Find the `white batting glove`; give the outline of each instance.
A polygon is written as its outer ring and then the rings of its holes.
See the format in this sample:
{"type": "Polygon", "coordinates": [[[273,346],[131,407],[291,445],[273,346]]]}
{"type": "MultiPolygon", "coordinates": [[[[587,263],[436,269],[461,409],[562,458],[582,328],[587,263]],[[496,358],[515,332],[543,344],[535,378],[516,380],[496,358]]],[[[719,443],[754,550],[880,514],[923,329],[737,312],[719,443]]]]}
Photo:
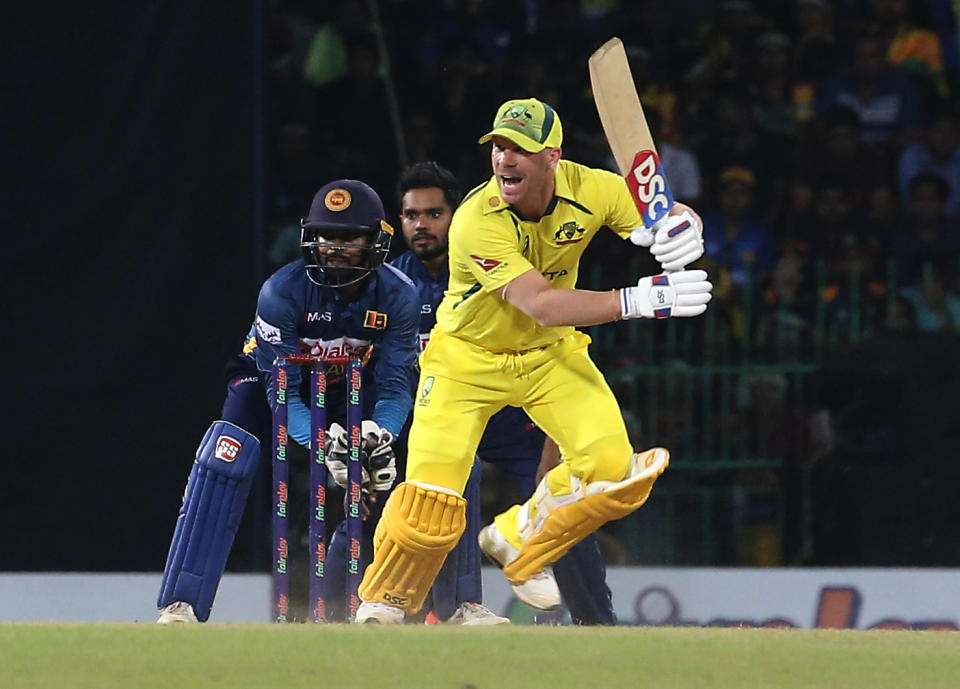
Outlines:
{"type": "Polygon", "coordinates": [[[631,241],[636,245],[650,248],[651,253],[661,264],[664,271],[678,271],[702,257],[704,250],[702,227],[692,213],[685,211],[679,214],[666,216],[651,228],[636,228],[630,235],[631,241]]]}
{"type": "Polygon", "coordinates": [[[636,287],[628,287],[620,290],[621,318],[649,318],[692,317],[703,313],[712,297],[712,285],[707,279],[707,273],[702,270],[682,270],[676,272],[641,278],[636,287]]]}
{"type": "Polygon", "coordinates": [[[392,487],[397,477],[396,462],[396,457],[391,444],[394,439],[392,433],[382,428],[375,422],[371,420],[363,420],[361,427],[361,433],[363,440],[363,453],[365,469],[368,473],[370,478],[370,487],[376,491],[386,491],[392,487]]]}
{"type": "MultiPolygon", "coordinates": [[[[346,490],[348,483],[349,442],[347,430],[335,421],[330,427],[326,435],[325,451],[326,455],[326,464],[336,483],[346,490]]],[[[365,467],[362,471],[361,486],[366,487],[370,480],[365,467]]]]}

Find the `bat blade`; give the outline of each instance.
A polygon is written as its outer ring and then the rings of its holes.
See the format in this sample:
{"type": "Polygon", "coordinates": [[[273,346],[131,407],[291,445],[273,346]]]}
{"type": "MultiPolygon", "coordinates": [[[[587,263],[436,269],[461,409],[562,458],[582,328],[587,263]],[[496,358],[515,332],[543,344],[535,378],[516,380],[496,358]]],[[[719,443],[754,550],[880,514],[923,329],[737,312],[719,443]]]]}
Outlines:
{"type": "Polygon", "coordinates": [[[592,91],[604,132],[620,172],[624,175],[647,227],[652,227],[668,213],[674,201],[665,176],[639,99],[623,42],[618,38],[611,38],[592,54],[588,62],[592,91]]]}

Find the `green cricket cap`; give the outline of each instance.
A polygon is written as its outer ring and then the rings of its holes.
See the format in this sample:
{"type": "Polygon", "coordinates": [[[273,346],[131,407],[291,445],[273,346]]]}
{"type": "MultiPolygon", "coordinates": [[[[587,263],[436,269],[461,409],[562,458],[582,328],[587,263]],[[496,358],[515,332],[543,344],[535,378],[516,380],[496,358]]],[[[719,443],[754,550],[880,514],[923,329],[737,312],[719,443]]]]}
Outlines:
{"type": "Polygon", "coordinates": [[[549,147],[560,147],[563,137],[560,119],[552,107],[534,98],[510,100],[501,105],[493,122],[493,129],[478,140],[481,144],[489,141],[495,136],[502,136],[514,142],[526,151],[535,153],[549,147]]]}

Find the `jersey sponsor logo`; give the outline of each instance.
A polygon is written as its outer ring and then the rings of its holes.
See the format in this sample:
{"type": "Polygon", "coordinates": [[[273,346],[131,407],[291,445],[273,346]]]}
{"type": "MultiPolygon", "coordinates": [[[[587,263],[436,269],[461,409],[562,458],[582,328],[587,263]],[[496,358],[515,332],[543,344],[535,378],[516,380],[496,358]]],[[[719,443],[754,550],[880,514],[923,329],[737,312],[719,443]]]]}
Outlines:
{"type": "Polygon", "coordinates": [[[217,438],[214,455],[216,458],[229,463],[235,461],[242,447],[241,443],[230,436],[222,435],[217,438]]]}
{"type": "Polygon", "coordinates": [[[433,312],[433,307],[431,303],[423,303],[421,306],[420,312],[423,316],[423,314],[429,314],[433,312]]]}
{"type": "Polygon", "coordinates": [[[371,310],[367,310],[365,316],[364,323],[364,327],[379,330],[383,330],[387,328],[388,314],[371,310]]]}
{"type": "Polygon", "coordinates": [[[329,210],[337,212],[347,209],[351,204],[352,198],[350,192],[345,189],[340,188],[336,188],[327,193],[324,200],[324,204],[329,210]]]}
{"type": "Polygon", "coordinates": [[[558,245],[564,245],[576,243],[582,241],[584,238],[585,229],[581,227],[574,221],[570,221],[562,224],[559,229],[555,232],[554,239],[558,245]]]}
{"type": "Polygon", "coordinates": [[[304,314],[304,320],[308,323],[312,322],[321,321],[332,322],[332,312],[309,312],[304,314]]]}
{"type": "Polygon", "coordinates": [[[424,351],[430,339],[430,333],[429,332],[425,333],[418,333],[419,345],[419,351],[422,352],[424,351]]]}
{"type": "Polygon", "coordinates": [[[239,386],[243,384],[259,382],[260,379],[259,376],[245,376],[234,381],[233,386],[239,386]]]}
{"type": "Polygon", "coordinates": [[[279,344],[282,340],[280,329],[264,320],[261,316],[257,315],[256,318],[256,329],[260,338],[267,342],[274,344],[279,344]]]}
{"type": "Polygon", "coordinates": [[[342,337],[331,340],[325,340],[317,338],[301,338],[301,350],[305,353],[316,356],[329,357],[348,357],[355,356],[363,358],[372,342],[355,338],[342,337]]]}
{"type": "Polygon", "coordinates": [[[486,273],[501,265],[501,261],[483,258],[479,256],[470,254],[470,258],[482,268],[486,273]]]}

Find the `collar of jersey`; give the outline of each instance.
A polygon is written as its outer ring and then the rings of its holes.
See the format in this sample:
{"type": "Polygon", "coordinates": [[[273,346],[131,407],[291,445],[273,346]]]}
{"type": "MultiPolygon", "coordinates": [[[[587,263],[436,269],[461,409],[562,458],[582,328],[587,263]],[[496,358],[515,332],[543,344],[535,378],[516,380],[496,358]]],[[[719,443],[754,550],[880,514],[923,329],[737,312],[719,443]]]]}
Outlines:
{"type": "MultiPolygon", "coordinates": [[[[513,207],[504,201],[500,193],[499,187],[495,176],[491,177],[483,191],[483,196],[488,199],[492,198],[495,196],[500,200],[496,206],[492,206],[487,202],[483,207],[483,213],[484,215],[505,210],[513,207]]],[[[555,171],[555,197],[563,199],[567,201],[575,201],[572,190],[564,170],[564,161],[561,160],[555,171]]]]}

